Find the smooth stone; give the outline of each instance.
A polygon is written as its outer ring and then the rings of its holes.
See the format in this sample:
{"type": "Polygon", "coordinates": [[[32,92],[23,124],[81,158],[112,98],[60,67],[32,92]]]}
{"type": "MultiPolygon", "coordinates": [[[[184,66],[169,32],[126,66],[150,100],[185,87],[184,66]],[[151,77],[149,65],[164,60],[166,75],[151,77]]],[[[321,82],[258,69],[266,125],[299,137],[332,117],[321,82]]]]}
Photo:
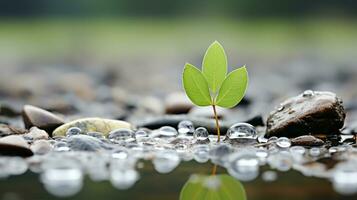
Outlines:
{"type": "Polygon", "coordinates": [[[44,130],[49,133],[51,134],[53,130],[65,123],[64,122],[64,120],[57,116],[52,113],[40,108],[30,105],[25,105],[22,111],[22,115],[24,123],[26,129],[28,129],[34,126],[44,130]]]}
{"type": "Polygon", "coordinates": [[[29,144],[27,142],[22,136],[18,135],[12,135],[8,136],[0,138],[0,144],[8,144],[22,147],[27,148],[29,147],[29,144]]]}
{"type": "Polygon", "coordinates": [[[65,136],[68,129],[72,127],[77,127],[81,129],[83,133],[92,132],[100,132],[104,134],[102,135],[108,136],[109,132],[116,129],[122,128],[133,129],[133,126],[129,123],[124,121],[118,120],[107,119],[99,118],[85,118],[76,120],[73,121],[65,124],[59,127],[53,131],[53,136],[65,136]]]}
{"type": "Polygon", "coordinates": [[[13,156],[29,157],[33,155],[33,152],[28,148],[29,146],[25,139],[21,136],[17,135],[11,135],[9,136],[8,136],[0,138],[0,155],[13,156]]]}
{"type": "Polygon", "coordinates": [[[320,139],[310,135],[303,135],[305,136],[301,136],[291,139],[291,141],[292,145],[299,146],[320,146],[324,145],[324,141],[320,139]]]}
{"type": "Polygon", "coordinates": [[[32,144],[30,148],[33,152],[35,154],[43,155],[49,153],[53,148],[53,147],[48,140],[45,140],[42,139],[34,141],[34,143],[32,144]]]}
{"type": "Polygon", "coordinates": [[[269,137],[274,136],[283,137],[281,136],[290,137],[312,134],[326,134],[326,135],[338,133],[339,129],[343,127],[346,114],[343,107],[341,99],[331,92],[314,91],[306,91],[302,94],[288,99],[282,103],[280,105],[276,110],[272,111],[268,117],[267,122],[266,136],[269,137]]]}
{"type": "Polygon", "coordinates": [[[194,106],[188,98],[185,93],[181,92],[176,92],[168,95],[165,100],[165,110],[166,114],[185,114],[189,112],[192,107],[194,106]]]}
{"type": "Polygon", "coordinates": [[[78,151],[97,151],[102,149],[103,143],[101,140],[87,135],[73,135],[67,139],[67,142],[71,150],[78,151]]]}
{"type": "Polygon", "coordinates": [[[34,140],[47,139],[49,138],[49,136],[47,132],[36,127],[32,127],[29,132],[30,133],[25,134],[24,136],[31,138],[34,140]]]}

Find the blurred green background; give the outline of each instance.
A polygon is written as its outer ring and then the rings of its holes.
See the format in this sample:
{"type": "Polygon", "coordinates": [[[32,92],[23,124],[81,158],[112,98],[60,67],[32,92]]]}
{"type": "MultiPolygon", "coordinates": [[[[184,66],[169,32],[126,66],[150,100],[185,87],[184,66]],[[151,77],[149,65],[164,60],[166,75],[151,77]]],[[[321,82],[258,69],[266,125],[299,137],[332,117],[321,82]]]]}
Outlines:
{"type": "Polygon", "coordinates": [[[118,82],[128,90],[149,93],[155,88],[160,87],[162,82],[168,82],[162,91],[180,90],[180,75],[184,62],[190,62],[199,66],[204,52],[208,45],[215,40],[220,41],[226,49],[230,66],[237,67],[246,64],[252,69],[273,68],[289,60],[319,59],[329,63],[340,62],[351,64],[357,48],[357,31],[356,16],[357,2],[352,0],[343,0],[339,1],[327,0],[306,1],[296,0],[285,1],[281,0],[260,1],[254,0],[226,0],[218,1],[208,0],[204,1],[194,0],[155,0],[151,1],[137,0],[109,0],[105,1],[85,0],[34,0],[30,1],[12,0],[1,0],[0,5],[0,67],[9,71],[20,71],[24,68],[50,66],[60,68],[68,65],[72,69],[115,69],[122,79],[118,82]],[[138,84],[138,78],[148,84],[138,84]]]}

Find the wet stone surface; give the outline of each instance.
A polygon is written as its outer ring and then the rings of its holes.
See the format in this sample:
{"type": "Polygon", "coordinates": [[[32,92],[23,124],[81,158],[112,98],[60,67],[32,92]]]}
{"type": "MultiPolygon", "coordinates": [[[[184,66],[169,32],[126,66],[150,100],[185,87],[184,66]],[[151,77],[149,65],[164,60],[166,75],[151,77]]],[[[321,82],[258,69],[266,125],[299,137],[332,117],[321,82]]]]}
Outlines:
{"type": "Polygon", "coordinates": [[[43,109],[30,105],[25,105],[22,111],[22,115],[25,127],[26,128],[28,129],[32,127],[36,127],[44,130],[51,134],[54,129],[63,124],[64,124],[64,120],[57,116],[43,109]]]}
{"type": "Polygon", "coordinates": [[[298,96],[290,98],[282,103],[268,116],[266,134],[267,137],[276,136],[296,137],[296,136],[312,134],[323,134],[327,135],[332,134],[339,133],[339,130],[343,127],[345,118],[346,115],[342,104],[342,100],[336,96],[336,94],[329,92],[324,92],[307,90],[298,96]]]}

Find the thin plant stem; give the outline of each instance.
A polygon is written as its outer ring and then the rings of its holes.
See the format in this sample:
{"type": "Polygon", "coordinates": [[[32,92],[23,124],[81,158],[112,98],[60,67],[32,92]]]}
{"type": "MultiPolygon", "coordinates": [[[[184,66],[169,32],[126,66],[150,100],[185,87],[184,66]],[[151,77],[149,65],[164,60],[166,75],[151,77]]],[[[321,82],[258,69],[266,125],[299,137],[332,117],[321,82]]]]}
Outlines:
{"type": "Polygon", "coordinates": [[[212,106],[214,114],[214,116],[216,124],[216,129],[218,138],[217,142],[220,142],[220,129],[219,122],[218,118],[215,104],[212,105],[212,106]]]}

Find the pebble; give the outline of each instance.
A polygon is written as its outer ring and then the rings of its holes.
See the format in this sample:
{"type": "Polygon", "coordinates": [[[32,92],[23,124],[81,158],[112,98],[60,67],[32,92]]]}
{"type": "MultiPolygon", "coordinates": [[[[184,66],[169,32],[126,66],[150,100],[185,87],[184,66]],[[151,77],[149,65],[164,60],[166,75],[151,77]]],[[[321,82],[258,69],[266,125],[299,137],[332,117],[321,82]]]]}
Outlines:
{"type": "Polygon", "coordinates": [[[1,155],[14,156],[29,157],[33,155],[33,153],[29,148],[29,146],[25,139],[21,136],[17,135],[12,135],[8,136],[0,138],[0,153],[1,155]]]}
{"type": "Polygon", "coordinates": [[[25,105],[22,111],[22,115],[25,127],[26,128],[28,129],[34,126],[44,130],[49,133],[51,134],[54,129],[64,124],[64,120],[57,116],[52,113],[40,108],[30,105],[25,105]]]}
{"type": "Polygon", "coordinates": [[[36,140],[47,139],[49,138],[49,136],[47,132],[36,127],[32,127],[29,132],[30,133],[28,133],[23,136],[31,138],[32,140],[36,140]]]}
{"type": "Polygon", "coordinates": [[[22,147],[27,148],[29,147],[28,143],[26,141],[22,136],[18,135],[11,135],[9,136],[8,136],[0,138],[0,143],[3,144],[8,144],[22,147]]]}
{"type": "Polygon", "coordinates": [[[78,151],[97,151],[102,149],[103,143],[102,141],[96,138],[86,135],[73,135],[67,139],[68,144],[71,150],[78,151]]]}
{"type": "Polygon", "coordinates": [[[81,129],[83,133],[92,132],[100,132],[104,134],[106,136],[113,130],[117,129],[122,128],[132,129],[133,128],[131,124],[125,121],[108,119],[98,118],[82,118],[65,124],[59,127],[53,131],[53,136],[65,136],[68,130],[69,129],[73,127],[77,127],[81,129]]]}
{"type": "Polygon", "coordinates": [[[185,93],[181,92],[176,92],[168,95],[165,100],[165,110],[166,114],[184,114],[188,113],[193,106],[194,106],[188,98],[185,93]]]}
{"type": "Polygon", "coordinates": [[[305,136],[301,136],[291,139],[292,145],[299,146],[320,146],[324,145],[324,141],[311,135],[303,135],[305,136]]]}
{"type": "Polygon", "coordinates": [[[280,104],[276,110],[272,111],[268,117],[266,133],[267,137],[276,136],[294,137],[303,135],[314,134],[332,134],[340,131],[338,130],[343,127],[346,113],[342,104],[342,100],[336,96],[337,95],[331,92],[312,91],[310,90],[303,93],[295,97],[290,98],[280,104]]]}
{"type": "Polygon", "coordinates": [[[43,155],[49,153],[53,148],[53,147],[48,140],[44,140],[40,139],[42,140],[37,140],[32,144],[30,148],[33,152],[34,154],[43,155]]]}

